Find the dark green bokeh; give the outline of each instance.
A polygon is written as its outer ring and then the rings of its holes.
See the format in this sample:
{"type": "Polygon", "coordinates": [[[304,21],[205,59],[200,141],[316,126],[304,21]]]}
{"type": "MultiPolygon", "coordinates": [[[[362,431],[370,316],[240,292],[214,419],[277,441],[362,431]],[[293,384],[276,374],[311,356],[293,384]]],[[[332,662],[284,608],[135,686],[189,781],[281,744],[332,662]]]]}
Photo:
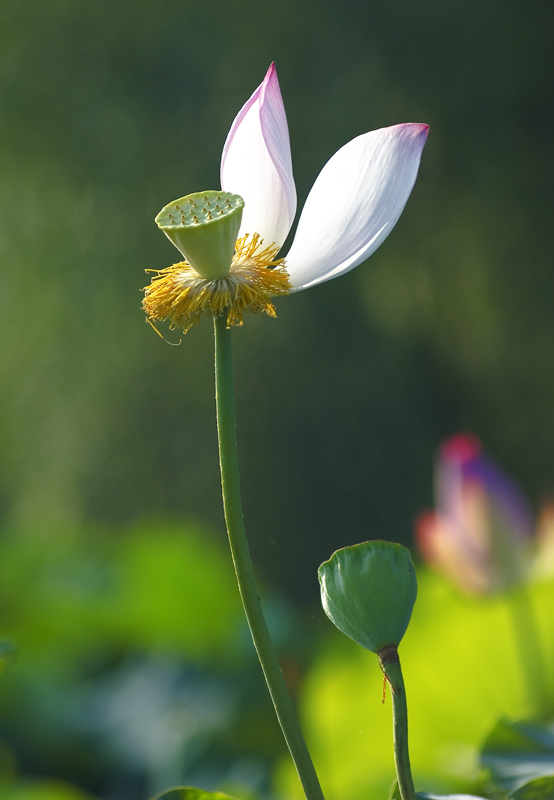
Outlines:
{"type": "MultiPolygon", "coordinates": [[[[246,519],[255,561],[268,582],[310,609],[318,604],[317,566],[337,548],[373,537],[409,542],[414,514],[431,503],[433,453],[442,436],[471,429],[536,502],[554,487],[554,326],[552,102],[554,7],[520,0],[478,2],[323,0],[185,2],[23,0],[0,7],[0,256],[3,280],[0,365],[0,510],[5,528],[24,526],[28,536],[63,554],[66,534],[83,540],[84,563],[97,552],[81,530],[104,526],[125,545],[129,525],[156,518],[199,519],[225,545],[220,495],[213,395],[213,336],[209,320],[189,332],[177,349],[166,344],[145,324],[140,304],[146,269],[169,266],[177,254],[153,222],[163,205],[189,192],[219,187],[219,157],[233,118],[275,59],[288,116],[300,206],[323,163],[346,141],[372,128],[408,121],[429,122],[431,131],[417,185],[396,230],[369,262],[345,277],[278,302],[278,321],[252,317],[235,336],[239,441],[246,519]]],[[[160,619],[167,617],[163,603],[143,630],[134,615],[102,618],[101,634],[114,661],[151,646],[160,619]],[[123,637],[124,654],[113,654],[115,635],[123,637]]],[[[64,618],[65,598],[53,616],[67,621],[66,641],[48,640],[71,665],[83,641],[82,618],[64,618]]],[[[7,634],[24,629],[26,601],[0,618],[7,634]]],[[[252,708],[258,732],[269,711],[252,708]]],[[[18,595],[15,570],[5,604],[18,595]]],[[[33,622],[32,643],[49,637],[33,622]]],[[[273,728],[263,743],[279,741],[273,728]]],[[[30,769],[47,769],[30,757],[30,769]]],[[[56,758],[47,768],[60,775],[56,758]]],[[[157,566],[145,557],[145,573],[157,566]]]]}
{"type": "Polygon", "coordinates": [[[317,599],[316,566],[338,547],[370,537],[409,541],[412,517],[431,500],[430,458],[442,435],[471,428],[535,498],[552,488],[554,360],[553,272],[551,106],[546,100],[554,69],[549,37],[554,11],[541,4],[405,2],[216,2],[211,4],[126,2],[27,2],[6,4],[0,12],[2,110],[0,247],[3,267],[2,441],[0,495],[5,518],[40,524],[86,520],[124,522],[154,513],[194,515],[222,530],[212,392],[212,331],[209,322],[190,332],[177,350],[166,345],[143,323],[139,289],[148,279],[143,269],[166,267],[176,254],[152,222],[159,209],[174,197],[218,185],[219,156],[233,117],[275,58],[288,115],[300,205],[323,163],[344,142],[365,130],[403,121],[427,121],[432,127],[417,185],[398,227],[375,256],[352,274],[278,303],[279,321],[253,317],[236,336],[238,415],[246,513],[255,559],[273,581],[310,603],[317,599]]]}

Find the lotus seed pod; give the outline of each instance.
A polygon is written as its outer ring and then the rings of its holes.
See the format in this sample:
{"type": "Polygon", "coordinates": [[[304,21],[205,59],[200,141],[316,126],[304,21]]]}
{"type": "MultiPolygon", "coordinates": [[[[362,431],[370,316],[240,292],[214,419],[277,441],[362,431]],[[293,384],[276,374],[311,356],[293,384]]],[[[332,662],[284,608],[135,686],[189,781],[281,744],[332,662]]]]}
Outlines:
{"type": "Polygon", "coordinates": [[[408,626],[417,593],[417,584],[414,567],[408,549],[398,544],[378,540],[363,543],[336,551],[330,560],[321,565],[318,572],[323,607],[328,617],[340,630],[366,649],[377,654],[385,647],[391,645],[398,646],[408,626]]]}
{"type": "Polygon", "coordinates": [[[190,266],[202,277],[209,280],[224,278],[229,271],[242,218],[244,202],[240,196],[228,192],[206,191],[189,195],[175,201],[164,207],[156,217],[156,223],[183,255],[190,266]]]}

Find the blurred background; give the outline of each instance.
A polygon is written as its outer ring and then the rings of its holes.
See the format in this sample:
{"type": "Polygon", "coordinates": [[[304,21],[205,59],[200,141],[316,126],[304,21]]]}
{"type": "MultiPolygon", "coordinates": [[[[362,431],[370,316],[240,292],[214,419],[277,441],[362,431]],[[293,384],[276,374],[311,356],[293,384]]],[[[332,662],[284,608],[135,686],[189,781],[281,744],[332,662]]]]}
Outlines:
{"type": "MultiPolygon", "coordinates": [[[[140,307],[146,269],[169,266],[177,253],[152,222],[162,205],[192,191],[219,187],[220,151],[233,118],[275,59],[287,113],[300,208],[320,168],[339,147],[361,132],[401,122],[428,122],[431,131],[414,192],[395,231],[369,262],[341,279],[277,302],[278,321],[253,316],[234,337],[239,445],[247,529],[288,680],[302,705],[323,764],[331,765],[322,713],[332,731],[341,728],[309,694],[328,671],[351,685],[348,668],[366,656],[337,645],[320,608],[316,567],[339,547],[373,537],[412,543],[414,517],[433,502],[432,462],[439,440],[457,430],[474,430],[537,507],[554,491],[554,324],[552,107],[554,6],[520,1],[310,0],[189,2],[17,0],[0,5],[0,252],[2,279],[0,374],[0,629],[16,643],[16,655],[0,684],[0,782],[5,798],[139,800],[178,782],[247,793],[298,792],[280,761],[283,749],[240,615],[222,519],[214,413],[212,327],[207,320],[171,348],[146,325],[140,307]]],[[[369,765],[359,764],[349,795],[369,797],[369,765]]],[[[498,698],[498,710],[522,704],[515,676],[498,698]]],[[[446,610],[463,601],[423,576],[446,610]]],[[[338,772],[329,798],[344,794],[346,775],[338,772]]],[[[466,741],[476,742],[484,729],[472,727],[466,741]]]]}

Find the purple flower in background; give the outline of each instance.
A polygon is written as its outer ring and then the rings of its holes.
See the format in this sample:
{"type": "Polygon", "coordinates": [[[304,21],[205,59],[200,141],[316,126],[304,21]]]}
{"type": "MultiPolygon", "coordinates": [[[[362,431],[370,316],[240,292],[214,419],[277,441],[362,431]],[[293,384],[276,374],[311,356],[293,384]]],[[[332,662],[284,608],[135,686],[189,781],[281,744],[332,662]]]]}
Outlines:
{"type": "Polygon", "coordinates": [[[471,435],[459,434],[448,439],[440,447],[436,465],[435,481],[436,511],[423,514],[416,523],[416,535],[420,549],[426,560],[468,593],[483,594],[508,588],[518,583],[526,574],[529,568],[534,526],[533,516],[527,503],[517,486],[484,455],[479,440],[471,435]]]}

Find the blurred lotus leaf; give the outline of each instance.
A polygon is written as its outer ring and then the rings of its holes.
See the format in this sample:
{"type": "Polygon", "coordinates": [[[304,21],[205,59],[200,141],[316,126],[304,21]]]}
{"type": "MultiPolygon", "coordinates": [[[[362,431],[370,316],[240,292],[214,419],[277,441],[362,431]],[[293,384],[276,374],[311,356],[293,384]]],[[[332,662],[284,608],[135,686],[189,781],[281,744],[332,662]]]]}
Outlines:
{"type": "Polygon", "coordinates": [[[154,800],[236,800],[227,794],[209,792],[193,787],[177,787],[165,791],[151,799],[154,800]]]}
{"type": "MultiPolygon", "coordinates": [[[[438,794],[422,792],[416,792],[416,797],[420,800],[485,800],[487,799],[480,796],[467,794],[438,794]]],[[[402,800],[399,787],[396,780],[390,792],[388,800],[402,800]]]]}
{"type": "Polygon", "coordinates": [[[481,796],[465,794],[450,794],[446,795],[442,794],[416,793],[417,798],[420,800],[487,800],[481,796]]]}
{"type": "Polygon", "coordinates": [[[509,800],[548,800],[554,796],[554,777],[542,777],[529,782],[524,785],[509,795],[509,800]]]}
{"type": "MultiPolygon", "coordinates": [[[[534,720],[526,720],[513,722],[502,718],[496,724],[485,742],[481,756],[481,764],[490,771],[493,782],[503,790],[513,792],[538,779],[548,777],[554,780],[554,724],[543,725],[534,720]]],[[[526,798],[553,795],[523,794],[519,797],[526,798]]]]}
{"type": "Polygon", "coordinates": [[[24,781],[11,784],[5,784],[0,781],[0,795],[3,800],[95,800],[93,796],[78,789],[68,784],[58,781],[24,781]]]}

